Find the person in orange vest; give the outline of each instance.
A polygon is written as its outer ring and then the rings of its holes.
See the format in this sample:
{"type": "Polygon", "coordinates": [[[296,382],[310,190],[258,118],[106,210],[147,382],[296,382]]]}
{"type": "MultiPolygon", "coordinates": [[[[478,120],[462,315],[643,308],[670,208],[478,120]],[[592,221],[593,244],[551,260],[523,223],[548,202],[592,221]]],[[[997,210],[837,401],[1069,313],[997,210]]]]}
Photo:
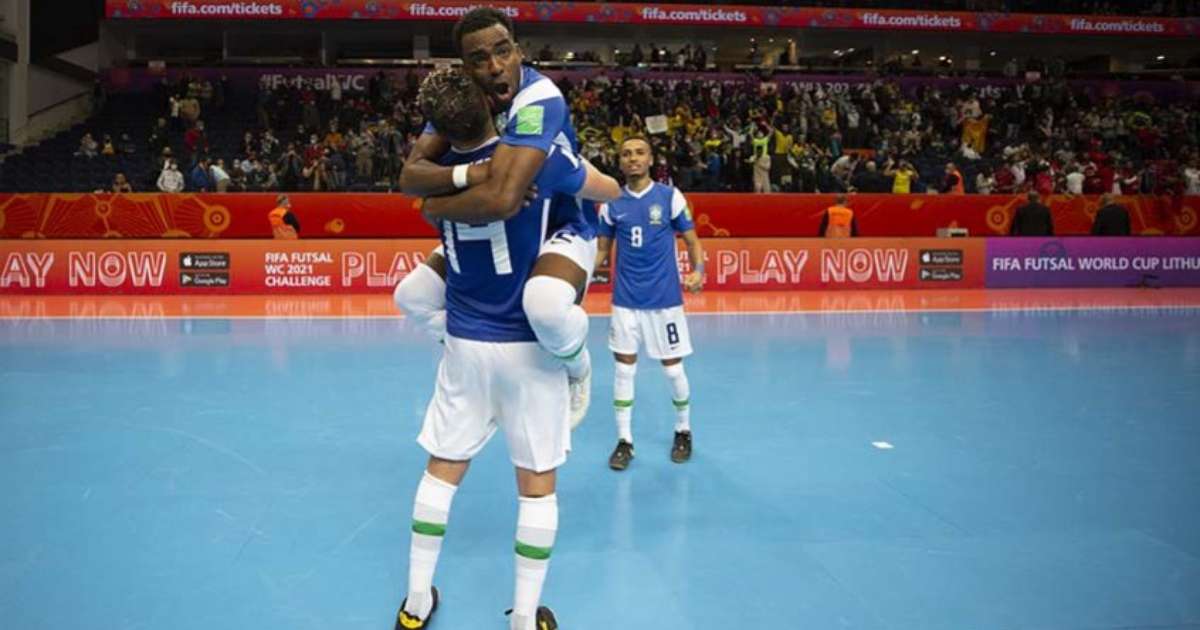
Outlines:
{"type": "Polygon", "coordinates": [[[285,195],[279,195],[276,202],[277,206],[267,215],[272,228],[273,238],[293,240],[299,238],[300,223],[291,209],[290,199],[285,195]]]}
{"type": "Polygon", "coordinates": [[[858,229],[853,210],[848,207],[846,194],[837,194],[834,205],[827,208],[821,222],[819,230],[819,236],[830,238],[841,238],[858,236],[858,229]]]}
{"type": "Polygon", "coordinates": [[[948,194],[965,194],[965,188],[964,179],[961,173],[957,168],[955,164],[951,162],[946,164],[945,172],[946,176],[940,192],[948,194]]]}

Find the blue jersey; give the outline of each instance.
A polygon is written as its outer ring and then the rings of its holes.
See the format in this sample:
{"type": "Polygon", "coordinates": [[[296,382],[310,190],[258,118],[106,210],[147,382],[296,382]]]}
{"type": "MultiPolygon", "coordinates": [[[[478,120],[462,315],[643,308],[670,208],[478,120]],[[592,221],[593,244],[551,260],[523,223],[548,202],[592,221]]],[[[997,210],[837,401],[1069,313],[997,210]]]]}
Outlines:
{"type": "MultiPolygon", "coordinates": [[[[496,125],[502,136],[500,142],[507,145],[536,148],[550,155],[551,149],[556,146],[572,155],[579,155],[579,143],[571,121],[570,111],[561,92],[551,79],[529,66],[522,66],[520,84],[508,111],[496,115],[496,125]]],[[[559,212],[552,218],[551,231],[566,228],[588,239],[595,238],[595,213],[592,203],[577,199],[572,208],[565,198],[558,202],[559,212]]],[[[424,129],[424,133],[436,133],[436,129],[429,122],[424,129]]]]}
{"type": "MultiPolygon", "coordinates": [[[[447,265],[446,291],[447,333],[459,338],[492,342],[529,342],[537,341],[521,305],[523,288],[532,270],[553,216],[569,215],[575,206],[573,197],[582,188],[586,175],[581,161],[567,150],[554,146],[534,181],[540,195],[508,220],[476,225],[442,221],[440,227],[447,265]]],[[[495,140],[470,152],[451,150],[439,162],[447,166],[480,162],[490,158],[497,144],[495,140]]]]}
{"type": "Polygon", "coordinates": [[[690,211],[682,194],[673,187],[654,182],[638,194],[626,188],[619,199],[601,206],[599,217],[599,234],[617,242],[617,251],[614,278],[615,285],[612,304],[633,309],[660,309],[683,305],[682,292],[676,255],[676,233],[682,233],[694,228],[690,211]]]}

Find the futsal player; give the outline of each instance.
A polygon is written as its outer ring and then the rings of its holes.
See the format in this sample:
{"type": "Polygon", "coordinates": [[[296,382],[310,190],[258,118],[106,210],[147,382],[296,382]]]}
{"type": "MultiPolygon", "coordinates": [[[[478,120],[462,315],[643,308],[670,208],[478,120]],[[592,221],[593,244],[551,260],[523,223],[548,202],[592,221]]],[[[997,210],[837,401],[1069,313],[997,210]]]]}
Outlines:
{"type": "MultiPolygon", "coordinates": [[[[426,629],[437,609],[440,595],[433,587],[433,578],[448,523],[452,500],[470,462],[499,428],[503,431],[516,472],[519,492],[514,596],[510,630],[552,630],[558,627],[554,613],[539,602],[557,532],[556,469],[564,463],[570,448],[569,388],[563,364],[542,349],[523,307],[523,290],[534,269],[556,197],[606,189],[608,199],[620,193],[615,180],[588,170],[565,146],[549,146],[533,181],[539,194],[527,205],[493,215],[496,210],[463,203],[468,193],[426,199],[422,211],[440,227],[445,262],[446,335],[436,388],[417,441],[431,454],[414,502],[408,593],[397,615],[396,629],[426,629]]],[[[478,164],[500,154],[505,144],[496,133],[482,91],[463,72],[448,69],[432,73],[423,82],[418,100],[423,113],[450,139],[450,149],[440,162],[447,165],[478,164]]]]}
{"type": "Polygon", "coordinates": [[[637,355],[641,346],[650,358],[659,361],[670,384],[675,414],[674,437],[670,457],[676,464],[690,460],[693,444],[690,417],[690,387],[682,360],[693,352],[684,310],[676,251],[676,234],[682,235],[693,271],[684,280],[682,286],[695,293],[702,288],[704,277],[704,253],[686,201],[679,189],[652,180],[649,171],[654,159],[654,149],[644,137],[625,138],[619,150],[619,166],[626,182],[621,198],[600,206],[597,266],[607,257],[614,241],[617,245],[609,347],[616,358],[613,395],[618,441],[608,461],[612,470],[625,470],[635,456],[632,423],[637,355]]]}

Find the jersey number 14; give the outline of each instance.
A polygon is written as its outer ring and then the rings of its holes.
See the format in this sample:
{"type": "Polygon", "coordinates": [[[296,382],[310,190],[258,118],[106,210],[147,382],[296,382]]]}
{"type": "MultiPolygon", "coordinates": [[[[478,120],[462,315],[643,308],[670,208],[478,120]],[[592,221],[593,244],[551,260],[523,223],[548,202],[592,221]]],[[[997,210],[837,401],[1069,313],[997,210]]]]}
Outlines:
{"type": "Polygon", "coordinates": [[[510,257],[507,235],[504,221],[498,221],[481,225],[473,225],[444,221],[444,233],[450,237],[445,240],[445,253],[454,272],[462,274],[455,242],[480,241],[490,241],[493,262],[496,275],[507,275],[513,273],[513,269],[510,257]]]}

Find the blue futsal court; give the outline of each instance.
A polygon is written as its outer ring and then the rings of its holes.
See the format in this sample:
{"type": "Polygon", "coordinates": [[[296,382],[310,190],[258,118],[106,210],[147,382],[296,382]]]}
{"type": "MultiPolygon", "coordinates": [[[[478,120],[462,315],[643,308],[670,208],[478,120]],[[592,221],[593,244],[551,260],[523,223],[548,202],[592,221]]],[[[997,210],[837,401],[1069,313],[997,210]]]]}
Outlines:
{"type": "MultiPolygon", "coordinates": [[[[563,630],[763,628],[898,630],[1162,630],[1200,627],[1200,309],[1116,310],[736,315],[694,315],[690,323],[697,354],[687,362],[693,392],[694,460],[683,466],[668,461],[673,410],[661,370],[644,360],[638,373],[634,428],[638,457],[624,474],[609,471],[605,462],[615,440],[611,405],[612,362],[605,350],[607,318],[593,318],[594,403],[560,479],[561,526],[543,600],[557,611],[563,630]]],[[[0,327],[0,626],[16,630],[71,628],[238,630],[390,628],[406,586],[412,496],[426,457],[414,441],[433,381],[438,350],[402,319],[5,319],[0,327]]],[[[444,595],[434,630],[504,629],[512,590],[515,481],[499,438],[473,466],[454,504],[436,583],[444,595]]]]}

